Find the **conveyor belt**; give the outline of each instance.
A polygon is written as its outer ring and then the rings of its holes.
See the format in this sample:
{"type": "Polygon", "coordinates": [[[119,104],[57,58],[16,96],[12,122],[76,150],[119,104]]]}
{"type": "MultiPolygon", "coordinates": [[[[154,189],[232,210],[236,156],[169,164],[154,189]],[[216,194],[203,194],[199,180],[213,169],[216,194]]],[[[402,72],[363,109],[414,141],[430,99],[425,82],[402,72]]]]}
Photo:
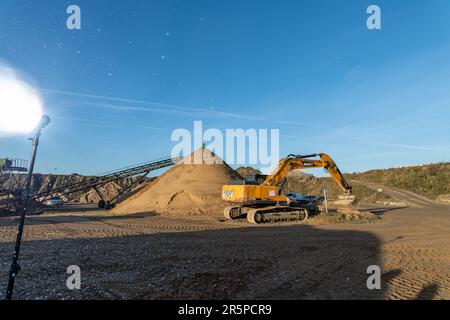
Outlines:
{"type": "Polygon", "coordinates": [[[89,191],[90,189],[94,189],[109,182],[116,181],[124,178],[128,178],[139,175],[148,174],[152,171],[172,166],[182,160],[182,157],[173,158],[169,157],[143,164],[138,166],[130,167],[107,173],[101,176],[91,177],[84,181],[49,190],[48,192],[43,192],[33,195],[33,198],[43,200],[47,199],[54,195],[62,196],[84,191],[89,191]]]}

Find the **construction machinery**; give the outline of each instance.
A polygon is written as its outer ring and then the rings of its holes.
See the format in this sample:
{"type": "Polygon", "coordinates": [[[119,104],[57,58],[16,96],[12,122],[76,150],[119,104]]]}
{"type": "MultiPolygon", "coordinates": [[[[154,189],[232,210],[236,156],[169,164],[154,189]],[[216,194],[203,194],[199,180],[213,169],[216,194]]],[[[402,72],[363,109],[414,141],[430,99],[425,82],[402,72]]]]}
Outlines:
{"type": "Polygon", "coordinates": [[[352,187],[346,180],[333,160],[328,154],[321,153],[308,155],[290,155],[280,161],[276,169],[272,174],[267,176],[257,175],[254,181],[246,181],[234,184],[223,186],[222,195],[223,200],[233,204],[224,210],[224,216],[228,219],[236,219],[247,216],[248,222],[255,224],[269,222],[302,220],[306,220],[310,214],[318,213],[318,208],[317,204],[297,200],[289,197],[283,193],[283,188],[286,182],[288,172],[292,170],[315,168],[324,168],[331,176],[336,183],[340,186],[344,193],[340,198],[341,201],[347,201],[349,205],[356,199],[352,194],[352,187]]]}
{"type": "Polygon", "coordinates": [[[46,203],[51,197],[53,200],[66,197],[68,203],[73,199],[73,195],[79,195],[80,192],[86,192],[93,189],[101,199],[98,204],[98,207],[102,209],[108,210],[112,208],[118,203],[123,200],[137,187],[143,183],[150,172],[175,165],[182,160],[181,154],[178,158],[166,157],[141,164],[136,166],[132,166],[118,170],[108,172],[102,175],[88,178],[85,180],[55,188],[51,187],[49,190],[32,195],[33,197],[41,202],[46,203]],[[108,199],[99,188],[108,183],[131,177],[137,177],[137,179],[127,188],[121,191],[114,199],[108,199]]]}

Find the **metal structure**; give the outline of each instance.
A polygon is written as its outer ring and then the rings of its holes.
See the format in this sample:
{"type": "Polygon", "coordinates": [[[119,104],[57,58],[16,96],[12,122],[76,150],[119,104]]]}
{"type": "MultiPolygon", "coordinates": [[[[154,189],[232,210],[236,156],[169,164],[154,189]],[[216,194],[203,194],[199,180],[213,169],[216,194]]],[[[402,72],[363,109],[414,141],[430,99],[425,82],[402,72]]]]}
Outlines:
{"type": "Polygon", "coordinates": [[[62,187],[55,188],[48,191],[33,195],[34,198],[40,201],[44,201],[55,196],[65,196],[70,199],[70,195],[79,192],[86,192],[92,189],[97,193],[102,200],[101,200],[98,206],[105,209],[109,209],[126,197],[129,192],[145,181],[146,176],[151,172],[160,169],[172,166],[182,160],[182,156],[174,158],[168,157],[156,160],[136,166],[129,167],[114,171],[108,172],[103,175],[89,178],[84,181],[66,185],[62,187]],[[134,177],[136,176],[140,176],[134,183],[117,195],[114,199],[108,200],[101,191],[100,187],[110,182],[117,181],[121,179],[134,177]]]}
{"type": "Polygon", "coordinates": [[[0,173],[9,172],[28,172],[28,162],[27,160],[19,159],[11,159],[7,158],[5,159],[0,159],[0,173]]]}
{"type": "Polygon", "coordinates": [[[26,185],[20,186],[20,181],[21,173],[28,173],[28,161],[21,159],[11,159],[7,158],[5,159],[0,159],[0,174],[3,179],[1,180],[7,181],[6,186],[0,186],[0,196],[4,196],[4,206],[6,210],[12,212],[16,211],[18,207],[17,203],[21,202],[23,193],[26,185]]]}

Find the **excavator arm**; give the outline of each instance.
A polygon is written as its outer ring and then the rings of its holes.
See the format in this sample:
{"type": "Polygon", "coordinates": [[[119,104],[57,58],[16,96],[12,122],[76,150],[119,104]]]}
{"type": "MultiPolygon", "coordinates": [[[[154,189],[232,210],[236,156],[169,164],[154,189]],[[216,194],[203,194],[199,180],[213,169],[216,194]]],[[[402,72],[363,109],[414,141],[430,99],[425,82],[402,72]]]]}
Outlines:
{"type": "Polygon", "coordinates": [[[287,175],[289,171],[298,169],[317,168],[324,168],[329,173],[332,178],[341,188],[346,194],[351,194],[352,188],[346,180],[333,160],[328,154],[321,153],[319,154],[315,154],[303,156],[297,155],[290,155],[280,161],[276,170],[266,178],[262,185],[267,186],[278,186],[283,185],[286,180],[287,175]],[[321,159],[310,159],[319,157],[321,159]]]}

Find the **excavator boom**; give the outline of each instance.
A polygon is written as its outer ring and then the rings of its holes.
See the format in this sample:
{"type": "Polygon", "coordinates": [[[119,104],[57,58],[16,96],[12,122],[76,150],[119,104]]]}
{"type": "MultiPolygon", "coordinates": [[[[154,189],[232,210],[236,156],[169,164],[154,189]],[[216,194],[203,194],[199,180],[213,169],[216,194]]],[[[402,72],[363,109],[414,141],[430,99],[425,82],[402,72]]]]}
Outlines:
{"type": "Polygon", "coordinates": [[[266,178],[262,185],[267,186],[279,186],[280,184],[284,184],[289,171],[300,169],[317,168],[324,168],[345,193],[351,193],[352,188],[346,180],[333,160],[328,154],[324,153],[316,154],[303,156],[297,155],[291,155],[281,160],[276,170],[266,178]],[[321,159],[311,159],[319,157],[321,159]]]}

